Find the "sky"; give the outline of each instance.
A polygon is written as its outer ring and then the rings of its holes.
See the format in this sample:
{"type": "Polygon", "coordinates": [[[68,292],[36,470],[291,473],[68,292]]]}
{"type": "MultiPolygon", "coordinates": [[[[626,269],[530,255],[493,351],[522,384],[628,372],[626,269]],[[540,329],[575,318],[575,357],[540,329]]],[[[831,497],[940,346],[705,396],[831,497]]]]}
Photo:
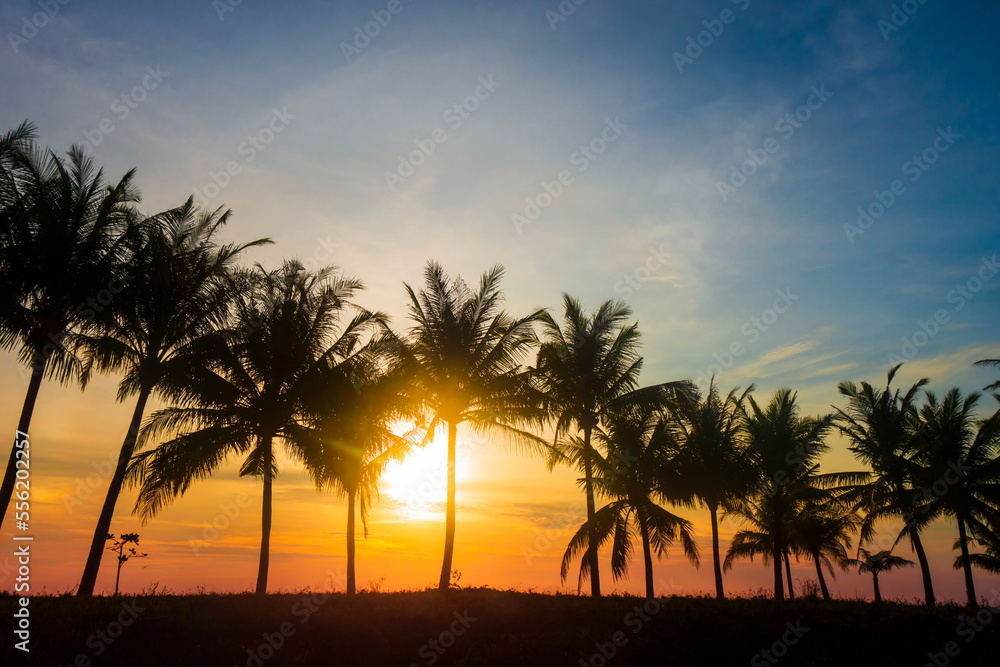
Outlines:
{"type": "MultiPolygon", "coordinates": [[[[904,362],[899,384],[930,376],[933,391],[974,391],[997,379],[995,370],[971,367],[975,360],[1000,356],[997,278],[1000,91],[996,84],[998,6],[984,0],[953,6],[940,0],[635,2],[472,2],[413,0],[327,3],[208,0],[153,3],[12,0],[0,6],[0,132],[29,119],[38,125],[40,142],[59,152],[84,145],[113,180],[135,166],[145,211],[164,211],[195,195],[203,206],[232,208],[227,239],[274,239],[245,258],[271,267],[292,256],[313,267],[333,264],[366,282],[361,304],[388,312],[399,331],[407,328],[404,282],[418,286],[429,258],[471,281],[494,264],[503,264],[507,308],[518,315],[543,306],[558,313],[564,291],[593,308],[611,297],[628,302],[645,338],[643,383],[689,378],[705,387],[712,374],[723,387],[755,385],[763,399],[782,386],[797,390],[804,415],[830,412],[840,380],[883,382],[890,364],[904,362]]],[[[576,578],[560,583],[559,558],[585,507],[574,474],[464,432],[455,564],[461,585],[576,592],[576,578]]],[[[52,593],[72,589],[79,580],[93,528],[133,405],[115,403],[116,377],[104,377],[85,389],[44,384],[32,422],[35,584],[52,593]]],[[[235,464],[198,484],[145,526],[129,515],[135,492],[122,495],[112,531],[138,531],[148,558],[124,566],[123,589],[245,590],[254,584],[259,544],[261,484],[237,476],[235,464]]],[[[419,588],[436,583],[443,543],[443,448],[436,443],[401,469],[390,471],[359,552],[358,584],[382,589],[419,588]]],[[[344,501],[316,490],[304,473],[287,460],[275,485],[270,589],[315,588],[343,571],[344,501]]],[[[707,511],[679,509],[695,523],[704,559],[698,571],[675,549],[656,565],[656,579],[671,591],[696,594],[713,589],[707,511]]],[[[943,522],[930,530],[929,549],[938,596],[962,600],[962,576],[951,569],[954,526],[943,522]]],[[[26,374],[8,353],[0,360],[0,422],[13,429],[23,401],[26,374]]],[[[736,564],[726,588],[738,592],[769,586],[770,571],[758,562],[736,564]]],[[[921,596],[919,572],[914,568],[885,577],[883,594],[910,599],[921,596]]],[[[838,596],[869,595],[870,581],[848,571],[831,584],[838,596]]],[[[833,437],[825,471],[857,469],[842,439],[833,437]]],[[[602,571],[605,590],[641,592],[640,562],[617,585],[602,571]]],[[[114,560],[106,556],[97,590],[114,588],[114,560]]],[[[1000,578],[976,573],[981,594],[1000,587],[1000,578]]],[[[800,583],[815,575],[805,560],[793,568],[800,583]]],[[[0,567],[0,588],[11,587],[9,560],[0,567]]],[[[723,523],[724,541],[740,526],[723,523]]]]}

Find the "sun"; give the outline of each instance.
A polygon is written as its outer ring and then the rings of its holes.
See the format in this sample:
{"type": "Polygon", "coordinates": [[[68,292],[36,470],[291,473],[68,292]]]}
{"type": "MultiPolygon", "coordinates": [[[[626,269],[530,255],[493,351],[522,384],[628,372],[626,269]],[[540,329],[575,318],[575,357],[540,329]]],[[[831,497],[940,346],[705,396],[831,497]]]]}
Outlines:
{"type": "MultiPolygon", "coordinates": [[[[404,461],[389,464],[382,475],[380,489],[383,494],[401,504],[401,510],[409,520],[439,518],[444,516],[447,493],[447,430],[439,430],[432,441],[422,448],[415,449],[404,461]]],[[[460,494],[463,481],[469,480],[471,464],[468,457],[462,455],[464,450],[459,437],[456,460],[456,496],[460,494]]]]}

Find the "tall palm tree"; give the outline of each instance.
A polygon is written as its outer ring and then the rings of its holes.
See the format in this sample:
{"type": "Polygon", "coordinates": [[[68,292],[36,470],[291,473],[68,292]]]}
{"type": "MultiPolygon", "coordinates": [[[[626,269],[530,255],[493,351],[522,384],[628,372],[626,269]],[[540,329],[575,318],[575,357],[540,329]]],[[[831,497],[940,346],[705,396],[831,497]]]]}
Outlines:
{"type": "Polygon", "coordinates": [[[794,517],[791,524],[790,541],[794,550],[813,560],[822,594],[825,600],[831,599],[823,572],[824,565],[831,577],[835,577],[834,565],[844,569],[852,539],[859,529],[860,519],[854,512],[846,510],[834,503],[808,505],[794,517]]]}
{"type": "Polygon", "coordinates": [[[134,449],[148,399],[155,391],[169,397],[171,387],[183,382],[188,369],[201,361],[205,337],[225,326],[232,301],[240,292],[234,276],[235,262],[246,248],[270,242],[265,239],[246,244],[219,244],[217,234],[229,219],[230,211],[198,211],[191,198],[182,206],[145,221],[134,242],[127,263],[130,287],[113,303],[113,316],[102,321],[100,329],[80,336],[84,363],[80,381],[85,386],[94,371],[120,371],[123,375],[118,394],[119,402],[137,394],[134,411],[95,531],[78,593],[79,597],[92,595],[115,508],[134,449]]]}
{"type": "Polygon", "coordinates": [[[500,284],[503,268],[497,265],[482,275],[477,291],[471,290],[461,278],[451,280],[438,263],[432,261],[426,266],[424,288],[418,292],[406,284],[412,326],[399,347],[400,364],[410,376],[412,390],[431,415],[426,438],[431,439],[439,425],[448,424],[447,491],[445,545],[439,588],[443,590],[450,587],[456,523],[455,482],[457,431],[460,424],[467,423],[478,431],[498,431],[510,442],[520,446],[535,447],[540,441],[524,427],[540,425],[541,415],[521,364],[536,341],[533,325],[542,315],[541,310],[522,318],[513,317],[503,310],[503,298],[500,284]]]}
{"type": "Polygon", "coordinates": [[[351,357],[334,364],[321,376],[320,383],[310,403],[310,425],[321,443],[319,460],[308,464],[320,486],[330,486],[348,498],[346,532],[347,566],[346,593],[356,593],[355,560],[356,519],[359,507],[365,538],[368,534],[368,510],[373,501],[378,499],[378,483],[387,463],[403,460],[413,447],[413,433],[401,435],[393,431],[398,420],[418,418],[417,411],[406,391],[402,375],[387,368],[388,347],[386,338],[376,338],[351,357]]]}
{"type": "MultiPolygon", "coordinates": [[[[132,182],[134,171],[129,171],[114,185],[107,184],[102,173],[80,147],[73,146],[65,159],[34,145],[32,129],[23,127],[4,137],[5,155],[0,160],[4,232],[0,240],[0,285],[4,292],[0,329],[0,348],[17,348],[19,361],[32,369],[17,429],[27,434],[37,396],[44,376],[65,384],[79,374],[80,362],[74,352],[78,335],[106,313],[106,303],[97,302],[111,286],[120,285],[127,232],[136,217],[133,207],[140,197],[132,182]]],[[[0,491],[0,524],[8,508],[15,481],[16,446],[12,449],[0,491]]]]}
{"type": "Polygon", "coordinates": [[[981,395],[975,392],[964,397],[958,388],[953,388],[939,401],[935,394],[927,391],[926,402],[920,410],[922,423],[918,436],[911,475],[917,486],[923,489],[925,501],[920,508],[921,513],[951,516],[957,522],[959,547],[961,551],[968,606],[977,606],[969,549],[969,528],[980,534],[991,532],[989,525],[1000,525],[1000,412],[987,419],[980,420],[974,415],[981,395]]]}
{"type": "MultiPolygon", "coordinates": [[[[604,457],[585,447],[581,438],[575,437],[563,447],[563,453],[581,469],[585,469],[584,458],[591,457],[591,469],[597,472],[592,481],[599,492],[611,501],[595,513],[592,525],[589,520],[579,528],[565,551],[561,568],[561,578],[565,581],[572,561],[579,553],[589,551],[590,535],[596,533],[599,546],[612,539],[612,571],[615,582],[627,575],[634,537],[638,534],[643,549],[646,598],[654,598],[652,548],[660,558],[675,540],[680,540],[687,558],[697,566],[700,561],[691,523],[661,507],[655,500],[660,479],[656,472],[668,437],[662,413],[644,406],[609,416],[606,428],[598,428],[593,432],[597,443],[607,452],[604,457]]],[[[581,582],[590,572],[590,560],[583,557],[580,572],[581,582]]]]}
{"type": "Polygon", "coordinates": [[[741,426],[747,439],[747,453],[756,475],[757,489],[750,500],[734,502],[731,512],[758,525],[767,536],[774,573],[775,599],[781,601],[784,597],[781,567],[783,559],[790,580],[789,554],[791,550],[789,527],[797,513],[810,503],[825,502],[831,494],[816,486],[818,474],[818,457],[829,448],[824,439],[832,425],[832,416],[800,417],[795,394],[788,389],[779,389],[762,409],[751,396],[747,397],[750,409],[744,407],[741,426]]]}
{"type": "MultiPolygon", "coordinates": [[[[637,323],[627,324],[632,310],[622,302],[606,301],[592,314],[587,314],[576,299],[564,293],[564,316],[562,326],[547,312],[541,314],[543,341],[538,352],[534,378],[544,398],[546,410],[555,427],[554,443],[558,443],[575,430],[582,435],[582,447],[589,454],[582,456],[589,531],[587,555],[592,597],[601,595],[598,561],[598,541],[592,463],[594,457],[592,435],[606,417],[617,409],[645,402],[651,405],[664,405],[668,392],[689,391],[693,388],[689,382],[673,382],[637,389],[642,366],[640,335],[637,323]]],[[[557,456],[550,459],[550,466],[564,459],[557,456]]]]}
{"type": "Polygon", "coordinates": [[[707,393],[703,397],[696,389],[690,397],[680,397],[673,408],[668,426],[672,436],[668,464],[660,468],[664,473],[660,488],[668,488],[684,497],[685,503],[691,505],[696,500],[710,511],[712,534],[714,572],[717,599],[725,599],[719,537],[719,511],[750,490],[752,477],[745,457],[745,445],[740,435],[739,422],[745,400],[754,389],[753,384],[741,394],[734,388],[725,397],[721,396],[713,378],[707,393]]]}
{"type": "Polygon", "coordinates": [[[930,380],[924,378],[915,383],[904,393],[892,389],[892,382],[901,364],[889,369],[885,390],[876,389],[866,382],[840,382],[838,392],[847,399],[847,406],[836,409],[835,417],[839,431],[850,440],[849,450],[861,461],[871,467],[872,472],[860,472],[843,476],[849,483],[841,488],[841,499],[854,509],[866,512],[859,535],[862,544],[871,540],[877,522],[886,519],[901,517],[905,524],[896,540],[908,537],[920,565],[926,603],[934,607],[935,599],[928,560],[919,533],[935,516],[918,507],[920,495],[911,478],[912,468],[908,461],[914,453],[914,440],[920,425],[917,403],[919,392],[930,380]]]}
{"type": "Polygon", "coordinates": [[[854,559],[846,559],[845,564],[850,567],[858,567],[859,573],[871,573],[873,578],[874,594],[875,603],[880,604],[882,600],[879,583],[879,575],[884,572],[888,572],[892,570],[913,565],[912,561],[894,555],[889,551],[883,551],[873,554],[860,547],[858,551],[859,557],[854,559]]]}
{"type": "Polygon", "coordinates": [[[354,292],[362,288],[360,281],[334,275],[332,268],[309,273],[296,261],[287,261],[277,272],[256,269],[254,290],[236,302],[235,326],[206,351],[200,363],[189,366],[186,381],[173,390],[175,405],[153,413],[140,435],[140,444],[172,432],[179,435],[134,458],[130,474],[140,486],[136,509],[143,521],[150,519],[168,502],[185,492],[193,481],[209,476],[231,453],[244,457],[240,474],[263,479],[261,549],[256,591],[259,596],[266,593],[271,525],[273,481],[278,472],[276,445],[281,442],[290,456],[305,462],[318,460],[317,444],[304,419],[304,407],[329,361],[347,357],[359,346],[362,335],[373,325],[373,315],[362,312],[345,323],[342,317],[354,292]]]}

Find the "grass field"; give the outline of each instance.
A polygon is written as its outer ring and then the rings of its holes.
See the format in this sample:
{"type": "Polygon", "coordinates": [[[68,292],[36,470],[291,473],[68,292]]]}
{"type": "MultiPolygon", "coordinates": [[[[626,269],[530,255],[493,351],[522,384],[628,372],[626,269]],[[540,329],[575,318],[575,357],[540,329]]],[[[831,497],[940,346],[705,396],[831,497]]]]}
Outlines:
{"type": "MultiPolygon", "coordinates": [[[[155,595],[117,598],[36,597],[29,602],[31,635],[28,655],[15,649],[11,632],[5,631],[0,664],[65,665],[193,666],[198,665],[257,667],[277,665],[567,665],[879,665],[996,665],[1000,660],[1000,617],[984,609],[978,621],[956,606],[927,607],[889,603],[880,608],[865,602],[800,600],[779,606],[762,597],[720,601],[706,598],[672,597],[650,601],[629,597],[590,598],[463,588],[447,592],[362,593],[352,598],[339,594],[211,595],[155,595]]],[[[17,598],[1,597],[0,608],[7,629],[17,606],[17,598]]]]}

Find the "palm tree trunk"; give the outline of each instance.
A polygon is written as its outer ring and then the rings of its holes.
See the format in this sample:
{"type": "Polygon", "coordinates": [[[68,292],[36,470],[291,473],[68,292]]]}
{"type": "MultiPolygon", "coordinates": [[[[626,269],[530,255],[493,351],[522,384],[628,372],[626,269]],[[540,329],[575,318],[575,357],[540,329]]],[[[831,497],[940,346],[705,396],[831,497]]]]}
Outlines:
{"type": "Polygon", "coordinates": [[[258,577],[256,587],[256,595],[266,595],[269,560],[269,542],[272,518],[272,479],[271,442],[267,441],[266,467],[264,473],[264,484],[262,506],[262,535],[258,577]]]}
{"type": "Polygon", "coordinates": [[[356,593],[355,565],[355,506],[356,492],[351,490],[348,494],[347,544],[347,573],[346,594],[351,595],[356,593]]]}
{"type": "Polygon", "coordinates": [[[963,566],[967,595],[967,603],[970,608],[974,608],[978,606],[969,556],[968,541],[967,533],[964,519],[960,514],[957,518],[959,533],[961,553],[963,558],[963,566]]]}
{"type": "Polygon", "coordinates": [[[935,606],[936,602],[931,579],[929,564],[918,533],[915,527],[910,530],[911,543],[917,555],[921,570],[926,602],[927,606],[935,606]]]}
{"type": "Polygon", "coordinates": [[[819,582],[824,600],[829,601],[831,598],[823,573],[821,565],[820,554],[815,552],[813,555],[819,582]]]}
{"type": "Polygon", "coordinates": [[[456,458],[457,424],[449,420],[448,445],[447,480],[446,525],[444,556],[439,583],[439,590],[447,590],[450,586],[450,580],[452,568],[456,522],[456,483],[455,476],[456,458]]]}
{"type": "Polygon", "coordinates": [[[587,426],[584,430],[584,455],[585,483],[588,529],[588,550],[586,555],[589,565],[592,597],[601,597],[598,550],[597,546],[598,542],[596,528],[594,519],[596,512],[593,484],[593,474],[590,456],[592,452],[591,441],[592,429],[587,426]]]}
{"type": "Polygon", "coordinates": [[[717,599],[724,599],[725,597],[723,586],[721,560],[719,538],[719,529],[717,513],[717,505],[710,506],[712,530],[713,548],[713,558],[716,592],[717,599]]]}
{"type": "MultiPolygon", "coordinates": [[[[20,433],[28,434],[33,410],[47,363],[47,356],[43,358],[39,352],[35,357],[40,360],[32,365],[32,373],[24,401],[17,429],[20,433]]],[[[16,466],[18,449],[16,446],[17,436],[14,441],[0,490],[0,528],[9,507],[16,479],[16,466]]]]}
{"type": "Polygon", "coordinates": [[[874,593],[875,603],[880,604],[882,601],[879,584],[878,575],[873,573],[873,577],[874,593]]]}
{"type": "Polygon", "coordinates": [[[784,554],[784,559],[785,569],[787,577],[788,583],[788,596],[789,600],[794,600],[793,582],[792,577],[790,566],[790,560],[789,555],[786,550],[784,554]]]}
{"type": "Polygon", "coordinates": [[[640,513],[639,518],[640,528],[643,547],[645,578],[646,594],[646,599],[652,599],[654,595],[653,572],[648,525],[640,513]]]}
{"type": "Polygon", "coordinates": [[[784,583],[783,585],[784,576],[782,572],[782,552],[776,544],[772,550],[772,554],[774,581],[774,596],[776,601],[780,602],[784,600],[784,583]]]}
{"type": "Polygon", "coordinates": [[[151,390],[143,388],[140,392],[125,440],[122,445],[118,461],[93,537],[92,542],[77,595],[82,597],[91,596],[94,590],[105,546],[110,529],[116,504],[120,495],[128,465],[132,458],[146,403],[151,390]]]}

